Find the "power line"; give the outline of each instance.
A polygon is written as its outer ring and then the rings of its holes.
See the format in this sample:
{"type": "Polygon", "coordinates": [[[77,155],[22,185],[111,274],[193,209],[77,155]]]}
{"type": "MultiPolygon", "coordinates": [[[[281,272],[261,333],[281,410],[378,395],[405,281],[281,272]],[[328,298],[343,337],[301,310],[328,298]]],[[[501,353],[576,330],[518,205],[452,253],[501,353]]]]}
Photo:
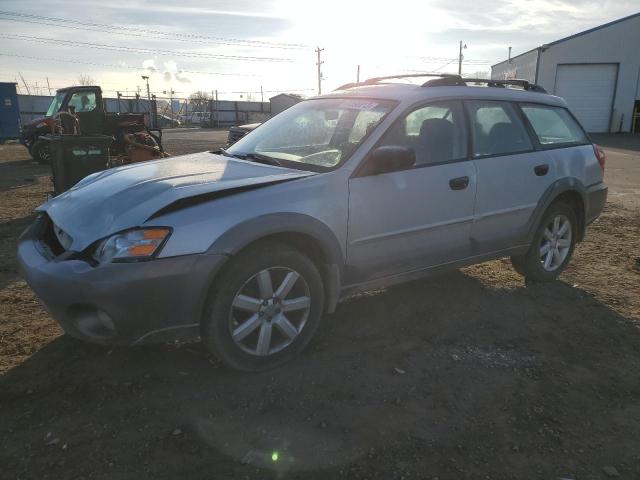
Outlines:
{"type": "Polygon", "coordinates": [[[180,57],[212,59],[239,61],[258,61],[282,63],[292,62],[291,58],[273,57],[243,56],[237,55],[213,54],[178,51],[140,48],[107,44],[101,44],[71,40],[65,40],[27,35],[0,33],[0,38],[23,41],[54,44],[62,46],[98,49],[128,53],[156,54],[165,55],[170,55],[180,57]]]}
{"type": "MultiPolygon", "coordinates": [[[[68,59],[62,59],[43,57],[31,56],[7,53],[5,52],[0,52],[0,56],[14,57],[19,58],[66,63],[97,66],[101,67],[147,71],[153,71],[159,69],[112,64],[107,64],[84,61],[68,59]]],[[[263,76],[252,74],[233,73],[183,70],[176,73],[183,73],[209,75],[235,76],[242,77],[261,77],[263,76]]]]}
{"type": "Polygon", "coordinates": [[[116,33],[127,35],[148,37],[150,35],[154,35],[158,38],[182,41],[195,41],[199,43],[216,43],[230,45],[238,45],[265,48],[294,49],[311,49],[311,47],[304,44],[230,38],[196,34],[187,34],[175,32],[166,32],[158,30],[132,28],[119,25],[113,25],[90,22],[85,22],[77,20],[52,17],[8,11],[0,11],[0,15],[10,17],[1,20],[9,20],[18,22],[33,23],[92,31],[116,33]]]}

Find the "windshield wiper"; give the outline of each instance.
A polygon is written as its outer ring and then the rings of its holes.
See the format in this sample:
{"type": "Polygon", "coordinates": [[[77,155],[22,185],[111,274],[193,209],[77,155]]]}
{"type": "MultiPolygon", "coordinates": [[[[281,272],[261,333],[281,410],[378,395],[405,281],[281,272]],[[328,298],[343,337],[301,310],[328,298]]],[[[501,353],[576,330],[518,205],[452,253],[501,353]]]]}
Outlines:
{"type": "Polygon", "coordinates": [[[210,153],[219,154],[230,157],[235,157],[235,155],[229,153],[223,148],[218,149],[220,150],[210,152],[210,153]]]}
{"type": "Polygon", "coordinates": [[[257,153],[245,153],[245,159],[251,160],[270,165],[277,166],[283,166],[280,162],[274,158],[269,156],[257,153]]]}
{"type": "Polygon", "coordinates": [[[269,165],[278,166],[283,166],[280,162],[274,158],[269,156],[257,153],[238,153],[232,154],[221,148],[218,152],[225,156],[232,157],[245,160],[249,160],[269,165]]]}

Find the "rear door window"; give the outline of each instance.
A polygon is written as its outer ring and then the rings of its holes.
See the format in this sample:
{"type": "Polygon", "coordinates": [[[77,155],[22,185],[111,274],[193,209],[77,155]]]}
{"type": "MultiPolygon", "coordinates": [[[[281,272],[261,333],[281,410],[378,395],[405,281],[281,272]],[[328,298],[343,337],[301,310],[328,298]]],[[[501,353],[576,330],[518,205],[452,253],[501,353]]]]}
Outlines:
{"type": "Polygon", "coordinates": [[[473,134],[473,156],[477,157],[493,155],[503,155],[529,151],[533,150],[533,145],[525,127],[516,110],[510,103],[498,101],[478,101],[466,101],[473,134]]]}
{"type": "Polygon", "coordinates": [[[540,144],[544,146],[556,146],[566,144],[582,144],[587,142],[587,138],[581,128],[565,108],[540,105],[526,104],[522,104],[521,108],[535,132],[540,144]]]}

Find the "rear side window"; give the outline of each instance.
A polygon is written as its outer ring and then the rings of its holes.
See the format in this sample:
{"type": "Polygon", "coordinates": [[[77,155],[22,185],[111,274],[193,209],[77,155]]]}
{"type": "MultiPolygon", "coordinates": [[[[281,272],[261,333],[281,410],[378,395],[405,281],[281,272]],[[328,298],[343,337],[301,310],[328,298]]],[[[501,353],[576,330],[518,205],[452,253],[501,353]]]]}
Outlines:
{"type": "Polygon", "coordinates": [[[466,101],[472,126],[473,138],[473,155],[476,157],[490,155],[502,155],[533,150],[533,146],[525,127],[513,106],[507,102],[493,101],[466,101]]]}
{"type": "Polygon", "coordinates": [[[587,140],[584,133],[580,127],[565,108],[539,105],[524,104],[521,108],[534,130],[541,145],[550,145],[573,144],[586,143],[587,140]]]}
{"type": "Polygon", "coordinates": [[[89,91],[79,91],[81,92],[74,93],[68,103],[69,106],[75,107],[76,112],[88,112],[93,111],[96,107],[96,96],[95,92],[89,91]]]}

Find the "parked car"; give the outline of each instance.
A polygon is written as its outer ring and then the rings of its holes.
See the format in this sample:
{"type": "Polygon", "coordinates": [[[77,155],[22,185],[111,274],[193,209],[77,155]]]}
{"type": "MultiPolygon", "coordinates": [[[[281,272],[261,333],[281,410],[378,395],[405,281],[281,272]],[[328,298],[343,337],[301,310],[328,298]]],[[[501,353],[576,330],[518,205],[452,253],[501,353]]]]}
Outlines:
{"type": "Polygon", "coordinates": [[[394,79],[378,78],[300,103],[271,119],[221,154],[201,153],[133,165],[94,174],[38,208],[39,216],[19,239],[18,257],[27,281],[68,335],[104,344],[134,344],[177,337],[197,337],[230,368],[253,371],[273,367],[292,358],[310,342],[324,314],[334,311],[339,300],[350,293],[410,280],[436,272],[510,255],[515,269],[530,281],[553,281],[567,265],[576,244],[584,238],[586,228],[602,211],[608,190],[603,182],[604,154],[590,140],[562,100],[527,82],[472,80],[443,75],[420,85],[394,83],[394,79]]]}
{"type": "Polygon", "coordinates": [[[260,123],[254,123],[237,126],[233,126],[229,129],[227,143],[227,147],[232,145],[262,124],[260,123]]]}

